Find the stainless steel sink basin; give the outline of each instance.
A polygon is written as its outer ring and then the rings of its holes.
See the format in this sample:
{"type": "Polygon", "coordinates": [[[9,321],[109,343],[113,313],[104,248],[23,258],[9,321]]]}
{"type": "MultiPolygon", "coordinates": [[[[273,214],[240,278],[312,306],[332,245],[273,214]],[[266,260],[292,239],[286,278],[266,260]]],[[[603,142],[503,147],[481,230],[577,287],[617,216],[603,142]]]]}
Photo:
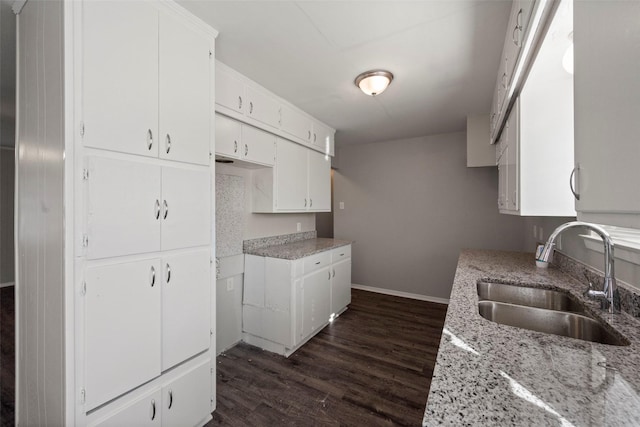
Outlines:
{"type": "Polygon", "coordinates": [[[629,345],[629,341],[611,331],[596,320],[581,314],[519,305],[485,300],[478,303],[479,314],[486,319],[497,323],[536,331],[580,339],[593,342],[620,346],[629,345]]]}
{"type": "Polygon", "coordinates": [[[596,319],[590,317],[583,304],[567,292],[531,287],[516,286],[504,283],[497,283],[485,281],[478,281],[477,286],[479,314],[486,319],[501,324],[547,333],[580,339],[588,341],[620,346],[629,345],[629,341],[612,331],[596,319]]]}
{"type": "Polygon", "coordinates": [[[508,284],[479,281],[477,284],[477,292],[480,301],[488,300],[493,301],[514,304],[560,311],[571,312],[584,313],[585,309],[583,304],[572,297],[569,293],[558,291],[539,288],[517,286],[508,284]]]}

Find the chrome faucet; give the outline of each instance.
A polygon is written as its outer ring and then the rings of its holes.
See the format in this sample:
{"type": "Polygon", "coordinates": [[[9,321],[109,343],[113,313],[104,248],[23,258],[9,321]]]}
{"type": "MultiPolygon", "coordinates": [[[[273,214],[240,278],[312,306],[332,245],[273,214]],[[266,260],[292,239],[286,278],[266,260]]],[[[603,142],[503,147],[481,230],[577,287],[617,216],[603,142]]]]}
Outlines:
{"type": "Polygon", "coordinates": [[[605,261],[603,291],[593,290],[590,282],[589,287],[584,293],[585,296],[603,299],[603,309],[608,309],[609,313],[616,313],[620,312],[620,300],[615,277],[614,268],[614,245],[608,232],[600,226],[595,224],[578,221],[563,224],[556,228],[550,236],[537,260],[544,262],[549,262],[553,254],[555,246],[555,241],[558,235],[568,228],[579,227],[584,227],[592,230],[600,236],[604,243],[604,263],[605,261]],[[606,308],[604,302],[608,303],[606,308]]]}

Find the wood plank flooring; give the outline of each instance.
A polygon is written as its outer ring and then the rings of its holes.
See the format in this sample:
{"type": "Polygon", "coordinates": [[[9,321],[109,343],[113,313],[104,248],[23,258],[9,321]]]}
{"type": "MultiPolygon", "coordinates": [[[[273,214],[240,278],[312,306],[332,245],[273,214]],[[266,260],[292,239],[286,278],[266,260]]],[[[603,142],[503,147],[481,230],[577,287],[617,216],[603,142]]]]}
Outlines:
{"type": "Polygon", "coordinates": [[[417,426],[421,424],[446,312],[445,305],[353,290],[352,303],[347,311],[287,359],[245,344],[240,344],[217,357],[217,409],[209,426],[315,426],[389,426],[394,425],[417,426]]]}
{"type": "Polygon", "coordinates": [[[14,327],[15,323],[14,302],[14,286],[0,288],[0,427],[5,427],[14,426],[14,399],[15,377],[15,334],[14,327]]]}

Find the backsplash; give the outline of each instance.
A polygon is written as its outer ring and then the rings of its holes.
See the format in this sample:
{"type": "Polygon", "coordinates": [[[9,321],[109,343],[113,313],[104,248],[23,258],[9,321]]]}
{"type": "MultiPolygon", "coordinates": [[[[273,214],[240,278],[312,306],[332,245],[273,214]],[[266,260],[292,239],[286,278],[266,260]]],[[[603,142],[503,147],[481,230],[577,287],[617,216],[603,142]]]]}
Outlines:
{"type": "MultiPolygon", "coordinates": [[[[603,274],[582,263],[571,258],[562,253],[555,251],[553,264],[557,266],[561,271],[569,275],[579,281],[584,283],[585,291],[590,281],[596,289],[601,289],[604,278],[603,274]]],[[[621,306],[622,310],[635,317],[640,318],[640,295],[625,287],[625,283],[617,282],[621,301],[621,306]]]]}
{"type": "Polygon", "coordinates": [[[243,253],[243,226],[245,195],[245,190],[244,177],[234,175],[216,174],[216,256],[218,258],[241,254],[243,253]]]}
{"type": "Polygon", "coordinates": [[[247,240],[243,241],[243,251],[246,252],[249,250],[257,249],[270,246],[292,243],[304,240],[313,239],[317,237],[317,232],[314,230],[310,231],[288,234],[275,236],[271,236],[247,240]]]}

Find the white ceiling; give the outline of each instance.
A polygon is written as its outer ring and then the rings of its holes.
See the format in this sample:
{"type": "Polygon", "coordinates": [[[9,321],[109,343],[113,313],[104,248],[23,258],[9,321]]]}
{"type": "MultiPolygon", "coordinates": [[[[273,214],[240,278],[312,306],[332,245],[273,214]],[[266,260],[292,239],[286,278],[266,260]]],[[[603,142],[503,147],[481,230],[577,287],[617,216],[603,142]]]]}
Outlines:
{"type": "Polygon", "coordinates": [[[511,0],[460,1],[456,0],[381,1],[206,1],[178,0],[181,4],[220,32],[216,45],[216,57],[223,62],[337,130],[336,142],[342,144],[382,141],[465,130],[466,114],[489,111],[511,5],[511,0]],[[374,98],[364,95],[352,82],[360,72],[381,67],[392,72],[395,78],[389,90],[374,98]]]}

